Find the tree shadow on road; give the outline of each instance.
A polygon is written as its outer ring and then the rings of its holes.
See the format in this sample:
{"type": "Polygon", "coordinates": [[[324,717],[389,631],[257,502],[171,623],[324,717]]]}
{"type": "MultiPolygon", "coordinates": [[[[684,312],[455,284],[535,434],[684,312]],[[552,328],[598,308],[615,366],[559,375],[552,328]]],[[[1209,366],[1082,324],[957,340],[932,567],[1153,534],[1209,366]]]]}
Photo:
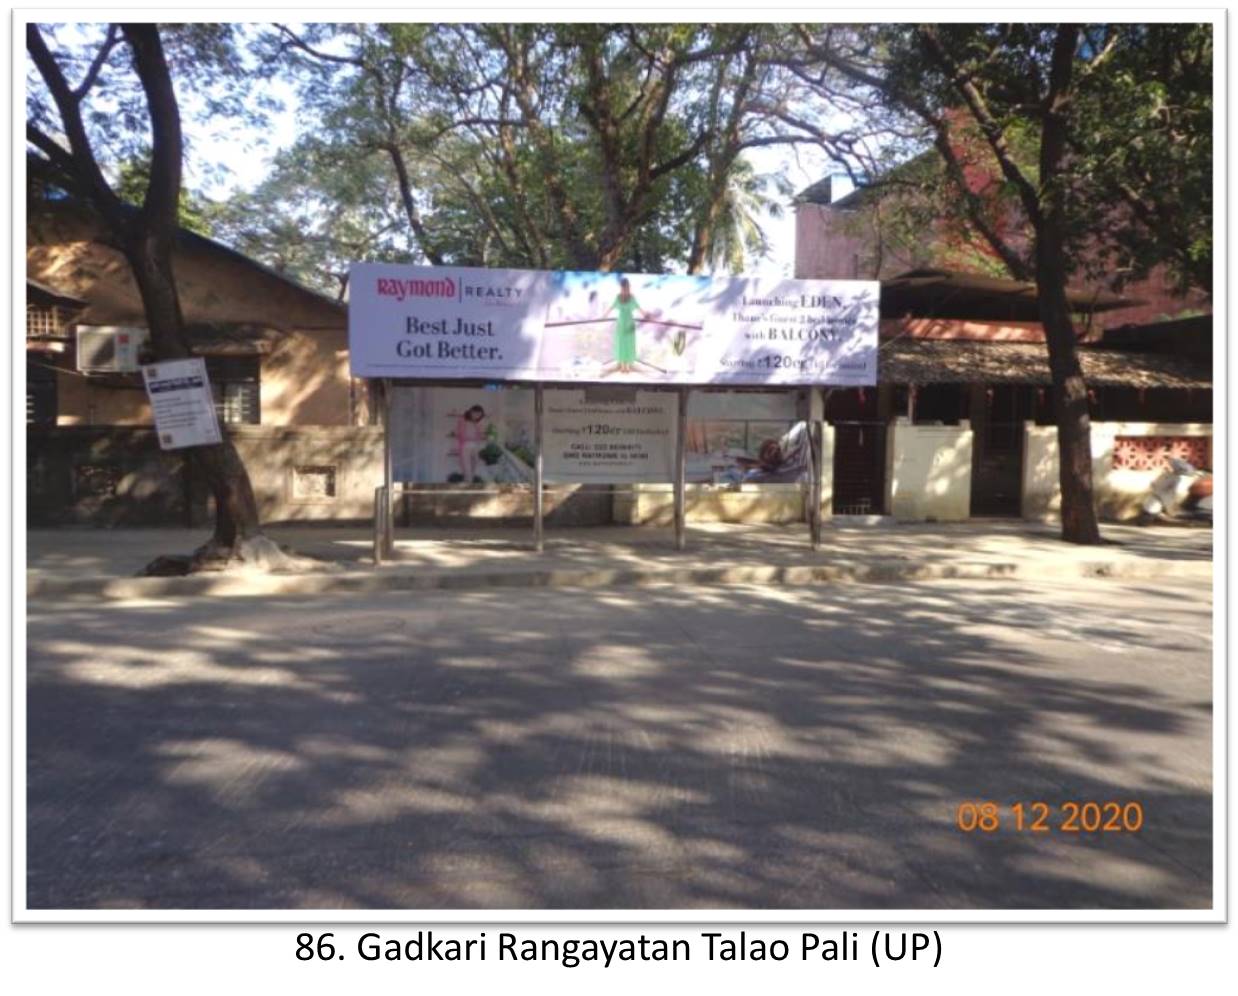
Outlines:
{"type": "Polygon", "coordinates": [[[1211,902],[1211,730],[1208,605],[1171,603],[1155,625],[1122,611],[1123,587],[1095,581],[1072,607],[1048,613],[1016,585],[747,587],[468,593],[295,600],[208,599],[187,603],[41,605],[29,613],[27,901],[30,908],[767,908],[771,909],[1207,907],[1211,902]],[[966,801],[1139,801],[1147,817],[1139,833],[1017,833],[1008,814],[997,833],[960,832],[956,807],[966,801]]]}

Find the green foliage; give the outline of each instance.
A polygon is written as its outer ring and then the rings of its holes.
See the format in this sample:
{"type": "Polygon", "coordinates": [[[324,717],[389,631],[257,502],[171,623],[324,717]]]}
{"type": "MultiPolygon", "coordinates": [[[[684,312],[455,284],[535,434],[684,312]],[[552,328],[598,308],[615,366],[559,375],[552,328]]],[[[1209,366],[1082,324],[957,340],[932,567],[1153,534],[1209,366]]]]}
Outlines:
{"type": "MultiPolygon", "coordinates": [[[[150,160],[149,150],[144,150],[119,164],[112,187],[121,200],[139,207],[144,200],[149,182],[150,160]]],[[[182,185],[178,205],[178,224],[183,228],[209,237],[216,223],[218,208],[213,203],[194,194],[182,185]]]]}
{"type": "MultiPolygon", "coordinates": [[[[240,153],[251,151],[238,144],[237,134],[260,134],[272,112],[281,106],[267,85],[274,68],[256,59],[251,51],[251,29],[245,25],[221,23],[177,23],[160,25],[160,35],[182,117],[209,124],[207,143],[229,143],[240,153]]],[[[39,26],[72,88],[83,84],[100,54],[104,56],[82,100],[82,111],[96,161],[105,168],[119,169],[122,164],[147,158],[151,142],[149,113],[145,96],[133,67],[129,46],[107,40],[116,26],[105,23],[58,23],[39,26]]],[[[52,138],[64,142],[59,114],[30,58],[26,60],[26,120],[52,138]]],[[[185,160],[190,172],[201,184],[226,178],[227,167],[215,156],[197,156],[193,143],[185,139],[185,160]]]]}
{"type": "Polygon", "coordinates": [[[1212,288],[1212,26],[1193,24],[1116,25],[1118,41],[1104,70],[1083,78],[1075,102],[1075,154],[1078,174],[1090,195],[1083,214],[1086,224],[1103,224],[1114,241],[1110,264],[1131,276],[1139,276],[1158,263],[1166,263],[1182,287],[1212,288]]]}
{"type": "Polygon", "coordinates": [[[398,207],[398,195],[385,164],[375,155],[358,153],[348,156],[311,135],[276,156],[271,174],[252,191],[240,192],[215,208],[210,217],[214,236],[239,250],[331,296],[343,296],[350,263],[360,258],[386,262],[410,262],[417,257],[398,207]]]}
{"type": "Polygon", "coordinates": [[[736,269],[768,250],[759,222],[770,182],[741,167],[741,141],[752,136],[748,117],[737,112],[731,86],[752,56],[761,29],[739,25],[370,25],[285,27],[263,34],[258,51],[297,91],[313,136],[277,163],[275,176],[254,195],[262,206],[263,225],[244,234],[245,250],[296,268],[337,268],[342,249],[371,258],[426,259],[461,265],[662,270],[684,265],[703,217],[715,218],[719,236],[709,255],[715,265],[736,269]],[[303,198],[338,209],[320,214],[314,237],[331,252],[291,251],[292,219],[304,219],[303,198]],[[356,222],[367,224],[376,237],[363,244],[356,222]],[[731,134],[723,127],[733,118],[740,123],[731,134]]]}
{"type": "Polygon", "coordinates": [[[1073,275],[1117,288],[1165,264],[1184,287],[1210,288],[1212,261],[1212,43],[1210,26],[1183,24],[1112,24],[1083,26],[1072,69],[1069,99],[1058,111],[1064,123],[1067,144],[1052,185],[1040,177],[1041,134],[1051,56],[1057,24],[949,24],[931,26],[884,25],[813,34],[814,52],[854,92],[867,93],[873,117],[890,133],[918,143],[922,155],[886,169],[856,224],[878,230],[886,261],[926,256],[946,265],[1025,278],[1032,274],[1033,221],[1020,186],[1006,174],[958,80],[965,79],[1034,200],[1060,199],[1067,266],[1073,275]],[[955,163],[948,162],[934,139],[945,134],[955,163]]]}

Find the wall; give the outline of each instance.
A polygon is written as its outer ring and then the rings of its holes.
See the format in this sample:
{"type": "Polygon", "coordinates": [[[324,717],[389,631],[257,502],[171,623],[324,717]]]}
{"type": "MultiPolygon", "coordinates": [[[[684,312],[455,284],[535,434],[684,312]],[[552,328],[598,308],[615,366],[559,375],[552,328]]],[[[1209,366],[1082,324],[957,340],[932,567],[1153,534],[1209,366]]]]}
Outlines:
{"type": "Polygon", "coordinates": [[[971,474],[973,434],[967,421],[955,426],[912,425],[904,417],[895,420],[888,433],[890,452],[890,473],[888,479],[888,511],[895,519],[901,521],[958,521],[970,517],[971,474]]]}
{"type": "MultiPolygon", "coordinates": [[[[395,526],[468,526],[475,529],[481,526],[533,526],[533,492],[526,486],[502,486],[472,493],[462,492],[454,485],[415,485],[415,493],[397,494],[395,526]]],[[[613,495],[608,485],[554,485],[543,496],[543,518],[548,527],[610,525],[613,521],[613,495]]]]}
{"type": "MultiPolygon", "coordinates": [[[[1151,483],[1162,471],[1156,470],[1114,469],[1113,464],[1114,439],[1119,436],[1205,436],[1212,439],[1212,425],[1199,423],[1093,422],[1091,439],[1093,484],[1098,514],[1103,518],[1117,520],[1131,519],[1138,515],[1140,504],[1151,483]]],[[[1055,518],[1060,509],[1059,469],[1057,431],[1056,426],[1038,426],[1028,423],[1025,432],[1025,442],[1022,509],[1024,517],[1034,519],[1055,518]]]]}
{"type": "Polygon", "coordinates": [[[57,426],[148,426],[152,424],[149,403],[140,379],[130,378],[131,383],[118,387],[119,378],[110,378],[107,387],[97,379],[63,369],[57,371],[57,426]]]}
{"type": "MultiPolygon", "coordinates": [[[[805,521],[805,492],[799,485],[751,484],[732,487],[692,484],[685,487],[685,518],[689,522],[770,523],[784,524],[805,521]]],[[[670,526],[674,524],[674,497],[669,485],[636,485],[631,491],[617,491],[614,496],[614,521],[623,524],[670,526]]]]}
{"type": "Polygon", "coordinates": [[[270,356],[263,358],[261,369],[261,420],[264,425],[323,425],[346,426],[350,424],[349,376],[347,332],[344,328],[313,333],[295,332],[280,342],[270,356]]]}
{"type": "MultiPolygon", "coordinates": [[[[160,451],[153,429],[143,428],[93,427],[27,429],[27,469],[28,517],[31,525],[158,526],[206,525],[209,521],[208,494],[201,483],[189,480],[181,453],[160,451]]],[[[249,471],[262,520],[269,523],[288,521],[371,521],[374,490],[382,481],[382,430],[376,427],[341,427],[285,428],[236,425],[228,430],[249,471]],[[334,495],[316,493],[315,487],[330,478],[334,495]]]]}
{"type": "MultiPolygon", "coordinates": [[[[260,390],[260,417],[262,426],[348,426],[350,422],[350,379],[348,371],[347,334],[343,329],[292,334],[282,341],[269,356],[261,357],[260,390]]],[[[140,379],[132,375],[122,387],[120,377],[89,378],[73,371],[61,370],[57,373],[58,426],[150,426],[150,407],[140,379]]]]}
{"type": "Polygon", "coordinates": [[[261,516],[264,522],[303,521],[372,520],[375,488],[382,484],[383,439],[381,427],[317,426],[311,427],[231,426],[228,431],[249,470],[261,516]],[[330,477],[334,483],[334,497],[315,493],[315,485],[330,477]]]}
{"type": "Polygon", "coordinates": [[[183,526],[190,525],[192,500],[181,455],[161,453],[153,429],[89,428],[47,428],[27,428],[27,517],[30,527],[65,525],[120,526],[183,526]]]}
{"type": "Polygon", "coordinates": [[[864,227],[857,227],[857,221],[853,213],[813,203],[806,203],[796,206],[795,278],[800,279],[873,279],[871,262],[873,238],[864,227]]]}

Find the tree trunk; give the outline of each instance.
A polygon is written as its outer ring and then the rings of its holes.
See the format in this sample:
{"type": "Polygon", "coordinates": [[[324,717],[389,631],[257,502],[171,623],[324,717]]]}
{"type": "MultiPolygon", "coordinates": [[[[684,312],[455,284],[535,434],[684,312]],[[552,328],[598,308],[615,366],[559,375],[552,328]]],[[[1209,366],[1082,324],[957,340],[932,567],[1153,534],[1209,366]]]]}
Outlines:
{"type": "Polygon", "coordinates": [[[1082,372],[1066,292],[1063,180],[1060,169],[1066,146],[1066,112],[1070,98],[1071,68],[1078,37],[1077,25],[1059,25],[1055,40],[1041,132],[1039,183],[1042,191],[1038,213],[1032,212],[1035,236],[1036,275],[1040,315],[1046,336],[1058,427],[1062,539],[1079,544],[1099,544],[1101,540],[1094,503],[1087,389],[1082,372]]]}
{"type": "Polygon", "coordinates": [[[1036,242],[1037,285],[1041,320],[1045,330],[1053,385],[1054,408],[1057,421],[1060,462],[1061,517],[1062,539],[1081,544],[1097,544],[1101,541],[1094,502],[1087,389],[1083,376],[1065,289],[1066,283],[1061,246],[1051,233],[1038,232],[1036,242]]]}
{"type": "Polygon", "coordinates": [[[699,218],[693,234],[693,240],[687,263],[687,272],[694,275],[707,269],[712,253],[714,236],[726,192],[726,173],[720,170],[720,175],[714,176],[709,195],[709,201],[699,218]]]}
{"type": "MultiPolygon", "coordinates": [[[[150,113],[153,141],[150,177],[141,210],[131,222],[120,221],[127,231],[122,245],[141,296],[156,360],[177,360],[192,356],[173,272],[173,255],[178,228],[183,144],[178,105],[156,26],[127,24],[121,28],[133,51],[135,68],[141,80],[150,113]]],[[[190,448],[187,454],[190,471],[205,483],[215,500],[215,529],[211,540],[196,551],[192,560],[199,566],[208,561],[225,561],[237,558],[276,561],[278,552],[262,534],[256,501],[248,474],[231,440],[225,436],[220,444],[190,448]]]]}
{"type": "MultiPolygon", "coordinates": [[[[109,30],[108,41],[81,92],[74,92],[35,25],[27,25],[27,48],[56,103],[71,148],[66,153],[48,139],[38,143],[71,178],[70,188],[83,191],[109,228],[109,241],[118,246],[129,264],[143,304],[155,360],[182,360],[192,356],[173,272],[173,252],[178,230],[183,144],[178,105],[157,25],[148,23],[127,23],[109,30]],[[119,200],[98,166],[81,115],[81,98],[97,76],[97,67],[116,39],[118,30],[132,50],[134,67],[145,94],[152,132],[150,176],[140,210],[133,212],[119,200]]],[[[180,567],[200,567],[206,562],[240,558],[262,566],[292,566],[294,561],[261,533],[256,502],[248,474],[230,438],[218,445],[191,448],[186,455],[189,467],[207,484],[217,504],[214,537],[180,567]]],[[[161,563],[170,558],[159,558],[146,569],[152,573],[169,573],[161,563]]]]}
{"type": "MultiPolygon", "coordinates": [[[[255,496],[247,471],[231,439],[225,436],[221,444],[189,448],[186,454],[192,475],[206,484],[215,501],[215,528],[211,541],[194,555],[197,560],[229,559],[236,555],[244,541],[262,535],[255,496]]],[[[133,273],[143,302],[154,355],[157,360],[188,359],[192,354],[185,331],[172,269],[171,250],[158,235],[150,235],[140,227],[125,243],[125,254],[133,273]]]]}

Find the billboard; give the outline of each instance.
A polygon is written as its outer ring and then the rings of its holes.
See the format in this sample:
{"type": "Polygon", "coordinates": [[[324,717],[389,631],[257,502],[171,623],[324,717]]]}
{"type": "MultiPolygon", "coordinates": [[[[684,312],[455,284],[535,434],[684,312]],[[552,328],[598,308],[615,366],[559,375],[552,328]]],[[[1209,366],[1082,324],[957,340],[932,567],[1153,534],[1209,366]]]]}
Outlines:
{"type": "Polygon", "coordinates": [[[879,284],[874,281],[814,281],[764,277],[721,278],[693,275],[654,275],[413,266],[361,262],[352,267],[349,286],[349,343],[352,374],[361,377],[579,383],[871,386],[876,383],[879,284]]]}

